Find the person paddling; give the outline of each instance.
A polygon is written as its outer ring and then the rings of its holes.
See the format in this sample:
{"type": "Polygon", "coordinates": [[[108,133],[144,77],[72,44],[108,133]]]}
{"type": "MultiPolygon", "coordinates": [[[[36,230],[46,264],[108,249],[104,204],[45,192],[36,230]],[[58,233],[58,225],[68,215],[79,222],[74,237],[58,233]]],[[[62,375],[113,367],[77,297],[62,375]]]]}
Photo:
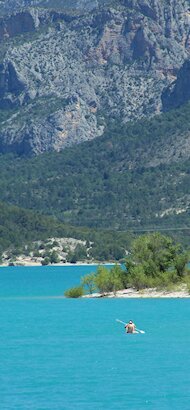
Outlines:
{"type": "Polygon", "coordinates": [[[132,320],[130,320],[126,325],[126,322],[121,321],[123,320],[116,319],[116,321],[125,325],[126,332],[129,333],[138,333],[145,334],[145,331],[143,330],[138,329],[135,324],[134,324],[132,320]]]}
{"type": "Polygon", "coordinates": [[[136,326],[131,319],[125,326],[126,332],[128,333],[132,333],[130,334],[135,333],[136,333],[136,328],[135,330],[136,326]]]}

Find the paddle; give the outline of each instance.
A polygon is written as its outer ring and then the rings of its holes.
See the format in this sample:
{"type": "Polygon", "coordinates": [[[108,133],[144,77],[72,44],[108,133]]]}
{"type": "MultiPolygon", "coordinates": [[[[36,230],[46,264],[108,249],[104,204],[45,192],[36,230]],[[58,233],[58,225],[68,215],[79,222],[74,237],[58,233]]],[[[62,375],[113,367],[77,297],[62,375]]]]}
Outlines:
{"type": "Polygon", "coordinates": [[[126,325],[126,323],[118,319],[116,319],[116,321],[121,323],[125,325],[126,325]]]}
{"type": "Polygon", "coordinates": [[[135,328],[139,333],[144,334],[145,334],[145,331],[137,329],[138,328],[135,328]]]}
{"type": "MultiPolygon", "coordinates": [[[[144,334],[145,334],[145,331],[135,328],[135,331],[136,329],[139,333],[144,334]]],[[[118,319],[116,319],[116,321],[121,323],[125,325],[126,325],[126,323],[118,319]]]]}

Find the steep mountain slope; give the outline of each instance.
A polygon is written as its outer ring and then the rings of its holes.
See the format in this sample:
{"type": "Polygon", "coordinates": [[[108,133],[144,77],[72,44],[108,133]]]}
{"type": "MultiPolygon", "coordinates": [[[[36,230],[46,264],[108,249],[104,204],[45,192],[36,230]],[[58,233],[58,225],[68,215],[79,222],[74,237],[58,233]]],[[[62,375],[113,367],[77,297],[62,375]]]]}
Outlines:
{"type": "Polygon", "coordinates": [[[37,209],[45,213],[55,215],[63,221],[78,225],[119,229],[130,229],[147,228],[188,226],[190,213],[190,187],[189,180],[190,158],[190,103],[181,109],[157,116],[149,121],[143,120],[135,124],[129,124],[125,127],[113,121],[103,136],[98,141],[94,140],[67,149],[59,153],[44,154],[34,158],[15,158],[11,156],[1,156],[0,167],[1,178],[0,185],[0,198],[4,201],[16,204],[26,208],[37,209]]]}
{"type": "Polygon", "coordinates": [[[3,0],[0,2],[1,6],[1,7],[4,12],[21,9],[21,8],[32,7],[36,7],[60,9],[88,10],[92,10],[102,4],[108,4],[112,2],[113,4],[113,0],[79,0],[3,0]]]}
{"type": "Polygon", "coordinates": [[[166,111],[179,107],[184,104],[188,102],[190,99],[190,62],[188,59],[183,65],[179,71],[177,75],[177,79],[173,82],[167,88],[163,93],[162,96],[163,110],[166,111]]]}
{"type": "Polygon", "coordinates": [[[92,139],[103,134],[108,118],[115,118],[124,123],[146,116],[150,116],[162,110],[162,94],[176,79],[177,74],[190,53],[189,27],[190,17],[188,0],[172,0],[168,2],[164,0],[124,0],[99,2],[95,1],[57,1],[53,4],[49,1],[6,0],[4,4],[4,10],[15,10],[15,14],[3,16],[0,20],[0,39],[1,43],[0,64],[0,151],[4,153],[12,151],[21,154],[36,154],[53,150],[59,151],[67,146],[92,139]],[[69,3],[72,8],[68,8],[69,3]]]}

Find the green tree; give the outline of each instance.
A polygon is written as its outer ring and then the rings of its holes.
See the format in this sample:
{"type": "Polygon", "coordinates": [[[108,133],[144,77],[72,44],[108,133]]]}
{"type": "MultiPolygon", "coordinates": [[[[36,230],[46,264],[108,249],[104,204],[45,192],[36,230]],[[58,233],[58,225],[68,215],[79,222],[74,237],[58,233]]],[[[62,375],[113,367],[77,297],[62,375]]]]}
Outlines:
{"type": "Polygon", "coordinates": [[[49,265],[50,261],[51,260],[47,257],[45,257],[41,262],[41,263],[44,267],[45,265],[49,265]]]}
{"type": "Polygon", "coordinates": [[[176,257],[174,261],[174,266],[176,270],[177,274],[179,277],[183,277],[185,273],[186,269],[186,264],[187,266],[188,260],[189,260],[188,255],[187,253],[183,253],[183,254],[176,255],[176,257]]]}
{"type": "Polygon", "coordinates": [[[83,277],[82,276],[81,283],[84,288],[87,288],[88,292],[91,294],[95,291],[96,287],[95,282],[95,274],[93,273],[89,274],[88,274],[83,277]]]}
{"type": "Polygon", "coordinates": [[[112,288],[112,290],[116,296],[117,291],[123,288],[123,273],[121,267],[118,265],[113,265],[115,266],[111,268],[109,276],[110,276],[110,285],[112,288]]]}
{"type": "Polygon", "coordinates": [[[161,272],[164,272],[173,267],[176,256],[179,251],[179,246],[174,244],[172,239],[159,233],[154,233],[152,234],[143,235],[134,240],[132,247],[132,259],[134,264],[140,264],[143,268],[145,275],[155,277],[161,272]]]}
{"type": "Polygon", "coordinates": [[[95,284],[99,291],[99,292],[104,294],[109,292],[112,291],[113,287],[113,286],[110,280],[110,272],[107,268],[100,266],[99,265],[96,276],[95,277],[95,284]]]}
{"type": "Polygon", "coordinates": [[[130,273],[128,276],[128,286],[136,288],[138,290],[140,290],[150,286],[150,281],[146,274],[145,273],[142,265],[137,265],[132,268],[130,273]]]}
{"type": "Polygon", "coordinates": [[[49,255],[50,262],[51,264],[55,264],[60,262],[60,259],[58,254],[54,249],[49,255]]]}
{"type": "Polygon", "coordinates": [[[125,284],[133,286],[139,289],[146,287],[169,287],[173,284],[177,283],[183,277],[186,270],[186,266],[188,259],[187,253],[184,252],[180,245],[174,243],[172,239],[159,233],[154,233],[152,234],[143,235],[134,240],[130,256],[126,261],[126,267],[125,284]]]}
{"type": "Polygon", "coordinates": [[[86,248],[85,246],[81,244],[77,244],[76,248],[75,249],[75,253],[77,256],[78,260],[82,260],[88,257],[87,256],[86,248]]]}
{"type": "Polygon", "coordinates": [[[74,264],[78,261],[78,258],[76,254],[72,252],[68,252],[67,257],[67,261],[74,264]]]}
{"type": "Polygon", "coordinates": [[[84,245],[78,244],[77,245],[74,251],[72,252],[70,251],[67,256],[67,261],[72,263],[76,263],[78,261],[86,259],[87,257],[86,247],[84,245]]]}

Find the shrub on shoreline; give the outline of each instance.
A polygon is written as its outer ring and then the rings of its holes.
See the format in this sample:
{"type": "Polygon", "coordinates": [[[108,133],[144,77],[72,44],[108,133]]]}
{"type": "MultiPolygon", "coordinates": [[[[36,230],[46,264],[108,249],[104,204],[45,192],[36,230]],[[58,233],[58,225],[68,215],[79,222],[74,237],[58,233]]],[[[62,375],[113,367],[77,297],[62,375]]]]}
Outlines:
{"type": "Polygon", "coordinates": [[[64,296],[68,298],[78,298],[84,295],[84,290],[82,286],[75,286],[77,287],[73,287],[69,289],[64,292],[64,296]]]}

